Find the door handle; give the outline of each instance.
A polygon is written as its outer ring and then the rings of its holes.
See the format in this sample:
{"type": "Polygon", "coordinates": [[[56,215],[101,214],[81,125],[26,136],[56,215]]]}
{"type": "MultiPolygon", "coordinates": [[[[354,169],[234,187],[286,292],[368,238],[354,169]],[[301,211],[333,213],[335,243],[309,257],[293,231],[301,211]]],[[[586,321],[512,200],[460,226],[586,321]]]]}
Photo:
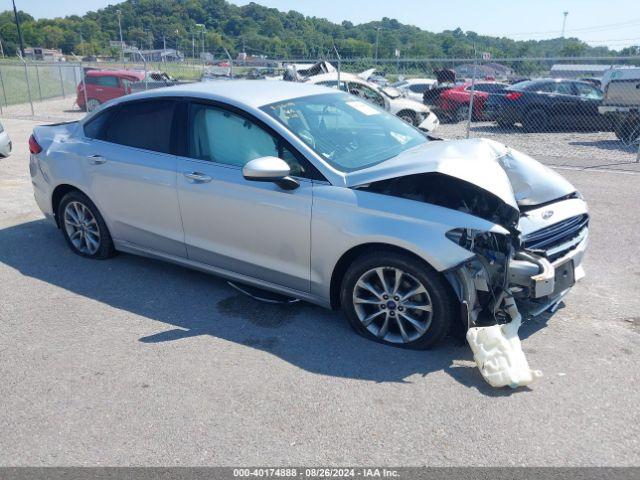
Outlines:
{"type": "Polygon", "coordinates": [[[103,156],[99,155],[90,155],[89,160],[90,164],[95,165],[100,165],[106,163],[107,161],[103,156]]]}
{"type": "Polygon", "coordinates": [[[187,179],[191,180],[196,183],[207,183],[211,181],[212,181],[212,177],[208,175],[198,172],[186,172],[183,174],[187,179]]]}

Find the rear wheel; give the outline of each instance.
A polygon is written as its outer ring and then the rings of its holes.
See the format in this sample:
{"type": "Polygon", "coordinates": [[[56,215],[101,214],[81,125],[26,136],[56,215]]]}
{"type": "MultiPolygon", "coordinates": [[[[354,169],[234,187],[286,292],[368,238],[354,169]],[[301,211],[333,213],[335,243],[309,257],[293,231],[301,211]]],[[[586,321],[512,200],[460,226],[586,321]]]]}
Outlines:
{"type": "Polygon", "coordinates": [[[99,100],[95,99],[88,99],[87,102],[86,111],[90,112],[98,108],[101,104],[101,102],[99,100]]]}
{"type": "Polygon", "coordinates": [[[72,191],[64,196],[59,205],[58,214],[59,223],[65,239],[73,252],[83,257],[99,259],[106,259],[112,256],[115,252],[111,237],[103,218],[94,204],[87,196],[78,191],[72,191]]]}
{"type": "Polygon", "coordinates": [[[439,274],[427,265],[406,254],[383,250],[369,253],[356,259],[347,272],[342,282],[341,299],[342,308],[351,326],[360,334],[375,341],[394,346],[417,349],[426,349],[432,347],[448,333],[453,317],[453,298],[439,274]]]}
{"type": "Polygon", "coordinates": [[[530,132],[543,132],[548,130],[550,125],[550,120],[548,114],[543,110],[536,109],[527,113],[525,118],[523,124],[525,131],[530,132]]]}

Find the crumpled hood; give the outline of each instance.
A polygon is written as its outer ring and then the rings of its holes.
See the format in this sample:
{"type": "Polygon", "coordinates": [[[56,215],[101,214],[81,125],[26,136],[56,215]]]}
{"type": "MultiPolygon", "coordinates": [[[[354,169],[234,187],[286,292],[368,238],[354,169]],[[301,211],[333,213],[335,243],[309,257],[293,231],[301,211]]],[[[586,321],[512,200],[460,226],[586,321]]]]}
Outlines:
{"type": "Polygon", "coordinates": [[[351,173],[345,178],[347,187],[358,186],[392,178],[423,173],[440,173],[468,182],[493,194],[512,207],[517,209],[521,206],[531,206],[551,201],[573,193],[576,189],[559,174],[526,155],[490,139],[468,139],[466,140],[432,141],[410,150],[377,165],[351,173]]]}

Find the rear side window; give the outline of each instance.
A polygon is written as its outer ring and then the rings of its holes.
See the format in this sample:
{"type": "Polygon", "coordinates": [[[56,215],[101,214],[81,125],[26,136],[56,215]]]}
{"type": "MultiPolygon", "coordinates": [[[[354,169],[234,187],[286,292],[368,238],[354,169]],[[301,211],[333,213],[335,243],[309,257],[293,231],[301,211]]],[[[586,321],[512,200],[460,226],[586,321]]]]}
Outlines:
{"type": "Polygon", "coordinates": [[[172,123],[176,102],[170,99],[127,103],[120,106],[117,112],[109,120],[101,139],[113,143],[163,153],[170,153],[172,123]]]}
{"type": "Polygon", "coordinates": [[[110,117],[113,116],[114,108],[110,108],[103,112],[96,115],[89,121],[84,125],[84,133],[86,137],[94,139],[103,139],[105,130],[109,122],[110,117]]]}

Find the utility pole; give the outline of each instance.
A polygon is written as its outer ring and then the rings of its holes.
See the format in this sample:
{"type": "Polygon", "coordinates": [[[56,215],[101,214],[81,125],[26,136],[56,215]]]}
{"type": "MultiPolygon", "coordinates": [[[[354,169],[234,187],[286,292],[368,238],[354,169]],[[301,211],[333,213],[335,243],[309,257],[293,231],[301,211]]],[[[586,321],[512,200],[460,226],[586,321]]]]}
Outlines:
{"type": "Polygon", "coordinates": [[[118,19],[119,33],[121,48],[121,60],[124,66],[124,46],[122,33],[121,20],[121,10],[119,9],[116,11],[118,19]]]}
{"type": "Polygon", "coordinates": [[[205,36],[206,26],[203,24],[196,24],[196,27],[200,28],[201,32],[201,55],[204,60],[205,46],[205,36]]]}
{"type": "Polygon", "coordinates": [[[378,61],[379,43],[379,33],[382,27],[377,27],[376,30],[376,38],[375,57],[375,62],[377,65],[378,61]]]}
{"type": "Polygon", "coordinates": [[[12,0],[14,14],[19,40],[20,49],[22,58],[25,56],[23,40],[19,19],[15,3],[15,0],[12,0]]]}
{"type": "Polygon", "coordinates": [[[568,11],[564,11],[563,14],[563,20],[561,36],[563,38],[565,37],[565,33],[567,17],[569,13],[568,11]]]}
{"type": "Polygon", "coordinates": [[[192,59],[195,59],[195,34],[192,30],[192,59]]]}

